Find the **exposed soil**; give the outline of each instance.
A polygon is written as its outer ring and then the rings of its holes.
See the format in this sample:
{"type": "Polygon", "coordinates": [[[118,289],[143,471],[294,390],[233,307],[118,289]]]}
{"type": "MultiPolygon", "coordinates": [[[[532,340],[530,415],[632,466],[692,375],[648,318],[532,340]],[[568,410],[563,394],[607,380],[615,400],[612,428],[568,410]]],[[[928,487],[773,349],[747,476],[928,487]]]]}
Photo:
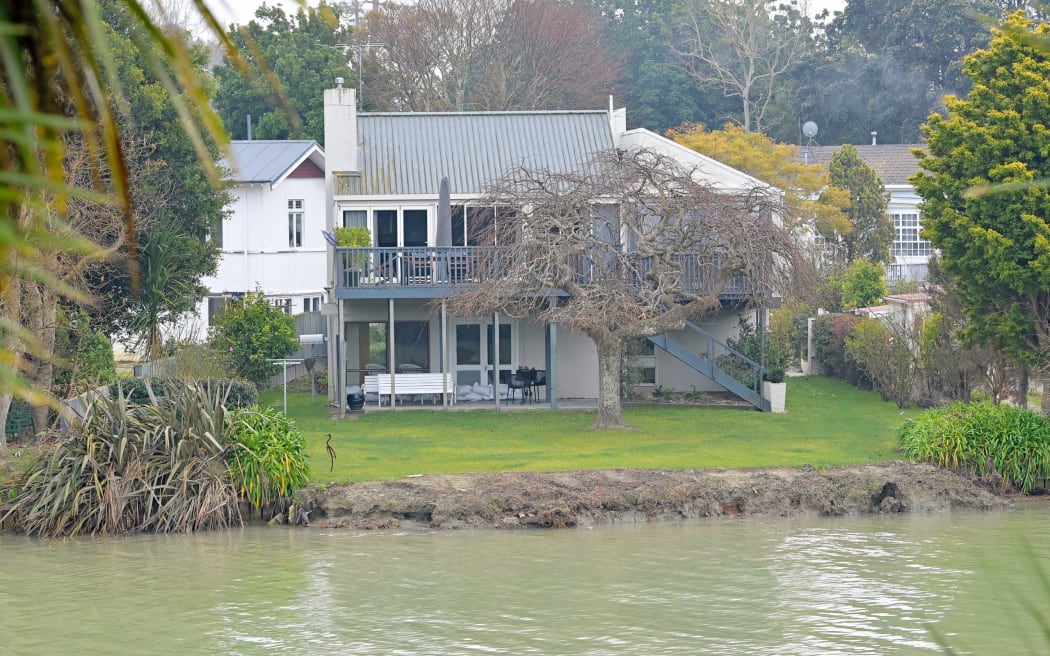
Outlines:
{"type": "Polygon", "coordinates": [[[842,516],[884,513],[943,513],[955,511],[1005,509],[1009,499],[991,492],[984,483],[924,464],[895,462],[818,470],[811,467],[746,470],[736,469],[688,470],[619,470],[415,476],[399,480],[310,487],[299,494],[300,506],[289,513],[300,522],[314,527],[459,529],[540,527],[563,528],[609,523],[736,517],[842,516]]]}

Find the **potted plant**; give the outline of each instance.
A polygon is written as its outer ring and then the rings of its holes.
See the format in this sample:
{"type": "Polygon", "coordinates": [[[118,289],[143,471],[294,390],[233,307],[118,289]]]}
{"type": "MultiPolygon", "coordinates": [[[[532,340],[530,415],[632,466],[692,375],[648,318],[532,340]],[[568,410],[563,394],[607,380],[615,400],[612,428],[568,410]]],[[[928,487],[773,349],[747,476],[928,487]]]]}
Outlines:
{"type": "MultiPolygon", "coordinates": [[[[333,232],[340,248],[365,248],[372,246],[371,234],[367,227],[359,226],[352,226],[350,227],[336,227],[333,232]]],[[[349,278],[348,282],[351,287],[356,287],[359,275],[367,259],[367,255],[359,252],[344,262],[344,266],[349,266],[349,278]]]]}

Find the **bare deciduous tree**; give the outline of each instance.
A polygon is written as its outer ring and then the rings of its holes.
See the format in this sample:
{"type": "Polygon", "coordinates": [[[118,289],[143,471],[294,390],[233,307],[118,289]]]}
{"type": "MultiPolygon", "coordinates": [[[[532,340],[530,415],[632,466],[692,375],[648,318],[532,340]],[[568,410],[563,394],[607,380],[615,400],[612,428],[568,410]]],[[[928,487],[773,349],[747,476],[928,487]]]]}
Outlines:
{"type": "Polygon", "coordinates": [[[702,86],[721,86],[727,96],[740,98],[743,130],[762,132],[779,77],[793,66],[806,44],[812,28],[804,0],[781,4],[767,0],[686,0],[682,5],[681,13],[682,35],[672,48],[683,61],[691,76],[702,86]]]}
{"type": "Polygon", "coordinates": [[[421,0],[413,5],[388,4],[368,15],[367,30],[358,38],[384,45],[370,55],[381,70],[376,72],[368,90],[373,102],[392,110],[427,111],[568,109],[601,106],[620,69],[622,57],[614,51],[599,11],[587,3],[550,0],[421,0]]]}
{"type": "Polygon", "coordinates": [[[384,82],[386,88],[374,87],[372,93],[382,96],[391,109],[407,111],[461,111],[468,108],[468,77],[471,65],[481,50],[490,44],[501,16],[507,5],[507,0],[421,0],[414,5],[386,4],[368,15],[366,31],[361,33],[366,40],[384,45],[374,54],[385,74],[378,82],[384,82]]]}
{"type": "Polygon", "coordinates": [[[579,109],[601,107],[609,94],[623,62],[623,56],[610,49],[611,41],[598,10],[591,5],[553,0],[515,0],[502,17],[493,43],[476,63],[472,93],[478,108],[488,110],[541,109],[579,109]]]}
{"type": "Polygon", "coordinates": [[[494,185],[484,202],[517,211],[496,217],[486,243],[496,244],[487,263],[483,284],[450,299],[447,306],[453,315],[473,318],[494,312],[563,325],[587,335],[597,345],[599,396],[595,427],[625,427],[620,400],[620,364],[626,341],[683,329],[685,322],[720,310],[722,291],[743,279],[748,292],[756,299],[770,290],[793,261],[793,242],[770,215],[780,200],[770,189],[756,188],[734,193],[716,189],[669,157],[646,150],[632,152],[614,151],[595,158],[583,173],[563,174],[522,168],[494,185]]]}

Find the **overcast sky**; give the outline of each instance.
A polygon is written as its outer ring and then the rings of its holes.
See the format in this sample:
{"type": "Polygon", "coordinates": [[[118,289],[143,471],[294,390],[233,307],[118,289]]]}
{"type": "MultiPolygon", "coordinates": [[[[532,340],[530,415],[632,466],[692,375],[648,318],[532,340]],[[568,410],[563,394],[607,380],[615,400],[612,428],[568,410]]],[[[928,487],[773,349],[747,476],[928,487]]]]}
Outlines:
{"type": "MultiPolygon", "coordinates": [[[[206,0],[208,5],[216,15],[223,26],[230,23],[245,24],[254,17],[255,10],[264,0],[206,0]]],[[[814,14],[826,7],[832,11],[840,10],[845,6],[846,0],[809,0],[808,4],[814,14]]],[[[287,12],[294,9],[297,5],[295,0],[266,0],[266,4],[283,6],[287,12]]],[[[319,0],[308,0],[308,4],[316,6],[319,0]]]]}

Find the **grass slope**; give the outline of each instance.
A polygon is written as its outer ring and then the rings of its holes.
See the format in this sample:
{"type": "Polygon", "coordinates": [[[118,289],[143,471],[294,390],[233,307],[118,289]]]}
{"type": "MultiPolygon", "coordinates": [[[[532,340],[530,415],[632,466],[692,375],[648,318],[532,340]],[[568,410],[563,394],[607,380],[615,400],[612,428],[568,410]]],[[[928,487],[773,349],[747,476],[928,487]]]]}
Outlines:
{"type": "MultiPolygon", "coordinates": [[[[634,430],[591,430],[594,412],[537,410],[516,412],[415,410],[367,413],[355,420],[330,420],[324,397],[319,395],[312,404],[310,394],[288,394],[288,411],[307,438],[313,483],[397,479],[411,474],[625,468],[695,468],[847,465],[898,459],[892,432],[904,418],[894,404],[882,401],[876,393],[860,391],[840,381],[819,377],[789,379],[787,413],[776,415],[737,409],[663,405],[628,406],[624,415],[634,430]],[[337,455],[333,472],[324,443],[329,432],[337,455]]],[[[282,409],[283,395],[279,389],[262,395],[261,401],[282,409]]],[[[919,410],[904,411],[904,416],[917,416],[919,410]]]]}

